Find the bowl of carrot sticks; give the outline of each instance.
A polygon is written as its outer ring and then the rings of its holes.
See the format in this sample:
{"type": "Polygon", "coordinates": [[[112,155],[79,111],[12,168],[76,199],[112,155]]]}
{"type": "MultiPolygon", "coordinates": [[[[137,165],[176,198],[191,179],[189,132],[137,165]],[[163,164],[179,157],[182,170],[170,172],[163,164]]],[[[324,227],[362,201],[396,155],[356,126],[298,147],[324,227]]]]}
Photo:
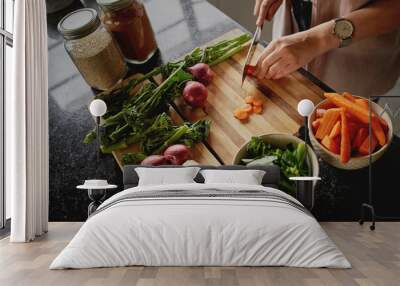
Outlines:
{"type": "Polygon", "coordinates": [[[308,125],[311,143],[317,155],[330,165],[341,169],[354,170],[363,168],[369,165],[369,155],[371,154],[372,163],[378,160],[385,152],[392,141],[393,133],[392,121],[386,111],[379,105],[364,98],[346,92],[342,94],[334,93],[324,93],[326,99],[318,104],[309,118],[308,125]]]}

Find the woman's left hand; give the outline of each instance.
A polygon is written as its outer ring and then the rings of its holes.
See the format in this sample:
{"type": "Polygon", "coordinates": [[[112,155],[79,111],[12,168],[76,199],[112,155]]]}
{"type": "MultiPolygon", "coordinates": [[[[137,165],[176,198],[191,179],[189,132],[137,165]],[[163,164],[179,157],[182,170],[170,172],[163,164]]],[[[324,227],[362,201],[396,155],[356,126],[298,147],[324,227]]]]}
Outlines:
{"type": "Polygon", "coordinates": [[[266,78],[269,79],[278,79],[284,77],[310,62],[316,57],[333,48],[338,46],[338,39],[331,34],[328,29],[325,31],[318,28],[279,38],[273,41],[264,49],[257,62],[255,75],[260,79],[266,78]]]}

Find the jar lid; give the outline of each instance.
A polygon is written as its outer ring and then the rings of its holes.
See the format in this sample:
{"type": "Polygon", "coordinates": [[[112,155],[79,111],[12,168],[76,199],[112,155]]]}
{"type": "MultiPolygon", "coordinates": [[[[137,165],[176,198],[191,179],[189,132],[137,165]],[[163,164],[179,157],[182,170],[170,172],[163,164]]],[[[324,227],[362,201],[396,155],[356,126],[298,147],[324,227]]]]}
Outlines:
{"type": "Polygon", "coordinates": [[[96,10],[89,8],[83,8],[72,12],[63,17],[58,24],[58,28],[59,32],[63,34],[64,38],[69,39],[75,39],[83,37],[90,34],[98,28],[100,24],[100,20],[96,11],[96,10]]]}
{"type": "Polygon", "coordinates": [[[133,1],[131,0],[97,0],[97,3],[103,8],[107,10],[118,10],[127,7],[132,4],[133,1]]]}

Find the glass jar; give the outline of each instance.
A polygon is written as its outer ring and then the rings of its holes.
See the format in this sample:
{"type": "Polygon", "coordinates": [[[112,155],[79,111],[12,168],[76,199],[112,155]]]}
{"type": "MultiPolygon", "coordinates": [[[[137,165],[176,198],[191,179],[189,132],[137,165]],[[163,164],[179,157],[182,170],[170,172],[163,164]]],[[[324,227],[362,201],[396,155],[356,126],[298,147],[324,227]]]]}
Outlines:
{"type": "Polygon", "coordinates": [[[97,13],[94,9],[84,8],[72,12],[62,18],[58,25],[58,29],[63,36],[65,40],[64,44],[67,51],[76,66],[87,83],[92,87],[101,90],[106,90],[111,88],[117,84],[120,80],[124,78],[127,72],[127,67],[120,50],[117,44],[110,33],[102,26],[97,13]]]}
{"type": "Polygon", "coordinates": [[[107,30],[111,32],[117,41],[126,60],[128,62],[135,64],[141,64],[149,60],[155,53],[157,49],[157,45],[154,34],[144,6],[142,2],[137,0],[96,0],[102,9],[101,19],[107,30]]]}

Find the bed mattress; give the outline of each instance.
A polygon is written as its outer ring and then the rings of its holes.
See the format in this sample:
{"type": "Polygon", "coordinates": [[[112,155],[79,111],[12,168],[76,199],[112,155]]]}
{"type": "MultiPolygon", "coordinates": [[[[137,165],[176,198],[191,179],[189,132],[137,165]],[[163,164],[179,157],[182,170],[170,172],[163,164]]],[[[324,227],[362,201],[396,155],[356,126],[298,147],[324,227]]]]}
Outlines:
{"type": "Polygon", "coordinates": [[[349,268],[350,264],[341,252],[327,235],[312,215],[294,198],[276,189],[261,186],[230,184],[193,184],[135,187],[117,194],[104,202],[99,208],[84,224],[72,240],[51,264],[50,269],[109,267],[137,265],[152,266],[279,266],[349,268]]]}

